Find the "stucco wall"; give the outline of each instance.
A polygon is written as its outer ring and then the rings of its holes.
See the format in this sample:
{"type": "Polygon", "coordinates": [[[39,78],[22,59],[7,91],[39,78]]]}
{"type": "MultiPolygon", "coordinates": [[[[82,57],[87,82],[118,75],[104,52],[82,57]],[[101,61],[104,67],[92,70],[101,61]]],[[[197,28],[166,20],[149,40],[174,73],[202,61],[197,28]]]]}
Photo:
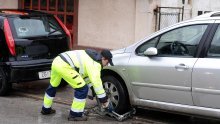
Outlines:
{"type": "Polygon", "coordinates": [[[97,47],[114,49],[124,47],[134,42],[135,38],[135,0],[79,0],[78,26],[78,45],[97,47]]]}
{"type": "Polygon", "coordinates": [[[155,31],[155,19],[154,10],[157,6],[180,7],[182,6],[182,1],[178,0],[79,0],[78,26],[78,45],[95,47],[115,49],[127,46],[142,39],[155,31]]]}
{"type": "MultiPolygon", "coordinates": [[[[155,32],[155,25],[156,19],[153,11],[157,6],[164,7],[180,7],[184,6],[185,10],[184,11],[184,20],[188,19],[192,17],[192,10],[191,12],[192,6],[188,3],[189,0],[185,0],[185,4],[183,6],[182,0],[79,0],[78,26],[78,45],[85,46],[114,49],[122,48],[140,40],[152,33],[155,32]]],[[[195,4],[195,0],[190,4],[195,4]]]]}
{"type": "Polygon", "coordinates": [[[134,42],[136,42],[142,39],[150,34],[155,31],[155,16],[153,11],[156,7],[158,4],[158,0],[136,0],[136,10],[135,16],[136,14],[135,21],[135,38],[134,42]]]}
{"type": "Polygon", "coordinates": [[[0,0],[0,9],[7,8],[13,9],[11,8],[16,9],[18,8],[18,1],[16,0],[0,0]]]}

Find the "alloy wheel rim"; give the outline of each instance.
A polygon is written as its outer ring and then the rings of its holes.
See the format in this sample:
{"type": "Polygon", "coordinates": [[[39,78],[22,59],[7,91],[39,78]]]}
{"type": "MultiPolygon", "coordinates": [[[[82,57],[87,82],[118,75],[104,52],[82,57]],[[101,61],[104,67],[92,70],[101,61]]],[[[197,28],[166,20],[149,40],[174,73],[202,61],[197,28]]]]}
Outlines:
{"type": "Polygon", "coordinates": [[[114,108],[116,108],[119,102],[119,95],[118,90],[114,84],[110,82],[105,82],[104,84],[104,88],[108,97],[108,99],[109,97],[111,101],[114,108]]]}

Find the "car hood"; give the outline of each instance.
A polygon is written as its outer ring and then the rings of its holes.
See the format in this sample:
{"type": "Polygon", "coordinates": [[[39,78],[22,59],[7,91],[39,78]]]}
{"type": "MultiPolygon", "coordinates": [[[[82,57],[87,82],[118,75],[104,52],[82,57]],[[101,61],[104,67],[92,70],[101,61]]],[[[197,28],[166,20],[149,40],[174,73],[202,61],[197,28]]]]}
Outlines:
{"type": "Polygon", "coordinates": [[[125,52],[126,48],[121,48],[123,49],[113,50],[110,52],[114,55],[113,56],[117,54],[121,54],[125,52]]]}
{"type": "Polygon", "coordinates": [[[114,68],[118,65],[122,65],[128,62],[129,56],[130,58],[130,53],[126,52],[126,48],[121,48],[123,49],[113,50],[111,52],[113,56],[112,60],[114,65],[115,66],[109,66],[106,68],[114,68]]]}

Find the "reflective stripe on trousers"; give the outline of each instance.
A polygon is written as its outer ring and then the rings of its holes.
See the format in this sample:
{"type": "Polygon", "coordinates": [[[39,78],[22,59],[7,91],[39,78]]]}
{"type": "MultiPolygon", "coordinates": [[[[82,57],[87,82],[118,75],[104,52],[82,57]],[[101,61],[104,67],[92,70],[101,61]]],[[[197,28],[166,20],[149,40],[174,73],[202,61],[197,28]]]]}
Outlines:
{"type": "Polygon", "coordinates": [[[51,98],[49,97],[48,96],[45,92],[44,101],[44,105],[42,105],[46,108],[51,108],[53,100],[52,96],[51,98]]]}
{"type": "Polygon", "coordinates": [[[88,87],[86,84],[84,87],[80,88],[76,88],[74,93],[74,97],[70,112],[71,115],[75,117],[81,117],[84,111],[85,106],[86,102],[86,98],[88,93],[88,87]]]}
{"type": "Polygon", "coordinates": [[[51,108],[53,101],[54,98],[56,94],[56,87],[54,87],[50,85],[48,85],[50,86],[46,89],[44,99],[43,107],[46,108],[51,108]]]}

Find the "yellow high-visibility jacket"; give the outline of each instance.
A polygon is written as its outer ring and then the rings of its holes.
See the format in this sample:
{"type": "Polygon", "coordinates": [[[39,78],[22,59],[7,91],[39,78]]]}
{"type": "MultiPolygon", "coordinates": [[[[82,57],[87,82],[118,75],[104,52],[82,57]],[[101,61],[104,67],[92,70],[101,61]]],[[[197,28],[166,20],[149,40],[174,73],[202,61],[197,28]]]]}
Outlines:
{"type": "Polygon", "coordinates": [[[68,51],[64,53],[67,54],[74,64],[75,67],[79,69],[79,74],[83,77],[81,78],[88,79],[84,82],[88,83],[91,83],[98,98],[102,98],[106,97],[106,94],[103,88],[101,77],[101,70],[102,68],[101,63],[98,62],[93,60],[85,51],[86,50],[76,50],[72,51],[68,51]]]}

